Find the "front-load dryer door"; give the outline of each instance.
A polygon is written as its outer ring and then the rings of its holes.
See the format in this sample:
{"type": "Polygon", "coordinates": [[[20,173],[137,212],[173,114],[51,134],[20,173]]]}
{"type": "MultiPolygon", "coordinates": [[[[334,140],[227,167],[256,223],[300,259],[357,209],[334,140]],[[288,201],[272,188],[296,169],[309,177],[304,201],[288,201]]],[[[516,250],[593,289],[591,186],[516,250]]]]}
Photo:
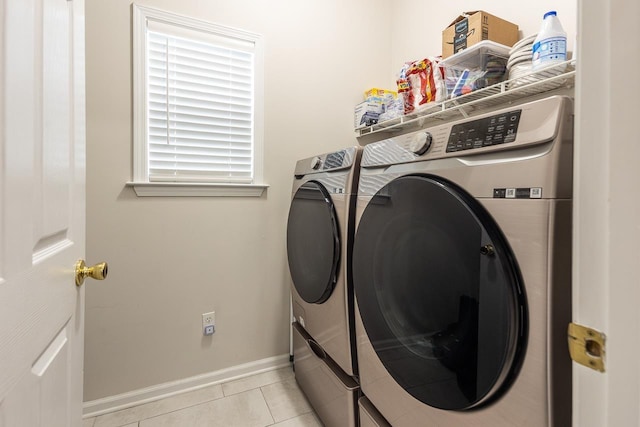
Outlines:
{"type": "Polygon", "coordinates": [[[418,400],[433,407],[451,410],[463,410],[476,407],[497,397],[510,383],[520,364],[526,339],[526,304],[520,273],[510,248],[495,222],[479,202],[453,184],[434,176],[404,176],[391,181],[370,200],[360,218],[354,244],[353,263],[353,282],[360,316],[368,337],[377,355],[389,373],[401,387],[418,400]]]}
{"type": "Polygon", "coordinates": [[[289,269],[292,277],[293,285],[301,298],[308,303],[322,303],[328,299],[336,284],[338,270],[340,259],[340,237],[335,208],[327,190],[318,182],[310,181],[301,186],[293,196],[288,219],[287,232],[287,249],[289,269]]]}

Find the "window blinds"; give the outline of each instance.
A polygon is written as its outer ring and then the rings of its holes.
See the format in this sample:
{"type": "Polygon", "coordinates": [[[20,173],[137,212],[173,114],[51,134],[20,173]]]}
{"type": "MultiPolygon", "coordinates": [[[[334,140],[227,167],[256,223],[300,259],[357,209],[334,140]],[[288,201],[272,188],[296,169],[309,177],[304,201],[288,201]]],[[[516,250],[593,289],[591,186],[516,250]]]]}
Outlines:
{"type": "Polygon", "coordinates": [[[147,39],[148,163],[150,181],[251,183],[253,178],[253,98],[254,54],[250,51],[157,32],[149,30],[147,39]]]}

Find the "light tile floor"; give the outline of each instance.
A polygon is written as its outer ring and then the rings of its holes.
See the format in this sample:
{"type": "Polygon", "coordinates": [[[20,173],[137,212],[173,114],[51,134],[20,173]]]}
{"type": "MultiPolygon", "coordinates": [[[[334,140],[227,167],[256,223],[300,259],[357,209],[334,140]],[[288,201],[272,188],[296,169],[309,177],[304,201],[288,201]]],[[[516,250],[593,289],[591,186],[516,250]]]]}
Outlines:
{"type": "Polygon", "coordinates": [[[83,427],[243,427],[261,427],[265,426],[288,427],[322,427],[322,423],[318,419],[304,395],[296,383],[292,369],[287,367],[200,389],[160,400],[91,418],[84,420],[83,427]]]}

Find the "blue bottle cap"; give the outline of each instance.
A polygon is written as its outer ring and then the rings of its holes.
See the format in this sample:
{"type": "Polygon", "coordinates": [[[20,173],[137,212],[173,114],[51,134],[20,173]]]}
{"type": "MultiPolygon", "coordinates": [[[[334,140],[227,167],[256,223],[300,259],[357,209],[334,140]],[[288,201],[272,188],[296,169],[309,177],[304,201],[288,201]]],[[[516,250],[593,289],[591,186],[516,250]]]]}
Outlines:
{"type": "Polygon", "coordinates": [[[546,13],[545,13],[543,17],[543,19],[549,16],[557,16],[557,12],[555,11],[550,11],[546,13]]]}

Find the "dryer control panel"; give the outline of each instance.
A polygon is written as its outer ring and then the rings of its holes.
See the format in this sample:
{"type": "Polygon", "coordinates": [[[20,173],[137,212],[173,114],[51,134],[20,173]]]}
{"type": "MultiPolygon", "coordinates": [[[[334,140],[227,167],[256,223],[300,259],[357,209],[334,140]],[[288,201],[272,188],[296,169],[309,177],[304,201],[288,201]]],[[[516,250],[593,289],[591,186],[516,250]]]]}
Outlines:
{"type": "Polygon", "coordinates": [[[339,168],[343,166],[344,158],[345,160],[346,150],[339,151],[327,154],[323,166],[323,170],[339,168]]]}
{"type": "Polygon", "coordinates": [[[344,149],[311,157],[311,158],[299,160],[296,164],[294,176],[299,178],[308,174],[314,174],[330,172],[346,171],[352,168],[359,161],[361,149],[360,147],[349,147],[344,149]]]}
{"type": "Polygon", "coordinates": [[[448,158],[472,158],[486,160],[490,157],[509,157],[508,152],[544,144],[555,140],[560,129],[564,129],[563,137],[569,136],[566,130],[572,127],[572,106],[570,98],[558,95],[528,102],[468,118],[423,128],[417,131],[396,136],[369,144],[364,149],[361,166],[366,168],[448,158]]]}
{"type": "Polygon", "coordinates": [[[496,115],[453,125],[450,132],[446,150],[447,153],[479,148],[505,143],[514,142],[516,137],[522,109],[512,111],[506,112],[496,115]]]}

